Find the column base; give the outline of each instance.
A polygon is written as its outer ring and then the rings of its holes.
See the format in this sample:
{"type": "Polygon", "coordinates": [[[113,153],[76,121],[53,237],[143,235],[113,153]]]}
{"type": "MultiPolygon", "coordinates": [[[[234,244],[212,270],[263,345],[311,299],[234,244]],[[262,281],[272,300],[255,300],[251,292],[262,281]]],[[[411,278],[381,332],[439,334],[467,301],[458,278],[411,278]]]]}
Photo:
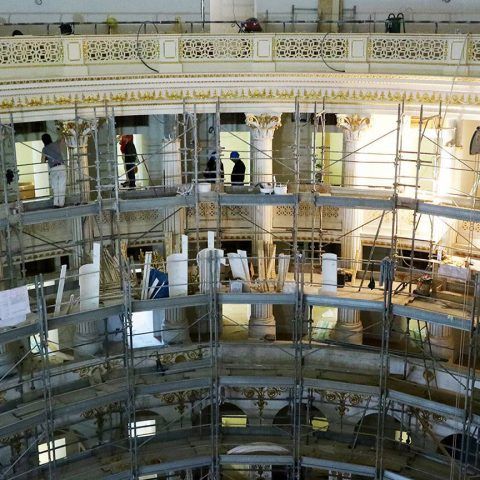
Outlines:
{"type": "Polygon", "coordinates": [[[454,342],[453,337],[435,336],[430,336],[430,349],[427,341],[424,343],[425,355],[430,356],[430,353],[435,359],[445,360],[450,362],[453,361],[455,356],[454,351],[454,342]]]}
{"type": "Polygon", "coordinates": [[[274,341],[276,338],[276,328],[275,319],[273,315],[268,317],[260,318],[251,317],[249,321],[249,332],[248,336],[252,339],[263,340],[267,340],[274,341]]]}
{"type": "Polygon", "coordinates": [[[169,345],[191,343],[189,332],[189,327],[187,322],[182,322],[182,324],[177,323],[173,325],[169,325],[165,324],[164,329],[162,332],[162,338],[164,345],[169,345]]]}
{"type": "Polygon", "coordinates": [[[102,342],[100,337],[96,334],[86,334],[75,332],[74,339],[73,338],[75,355],[88,357],[93,356],[97,353],[102,350],[102,342]]]}
{"type": "Polygon", "coordinates": [[[0,377],[2,377],[9,372],[11,376],[15,373],[15,369],[12,368],[14,364],[14,362],[12,356],[7,352],[0,354],[0,377]]]}
{"type": "Polygon", "coordinates": [[[363,326],[360,321],[355,323],[341,323],[337,322],[337,324],[331,335],[333,339],[339,342],[360,345],[363,343],[363,326]]]}

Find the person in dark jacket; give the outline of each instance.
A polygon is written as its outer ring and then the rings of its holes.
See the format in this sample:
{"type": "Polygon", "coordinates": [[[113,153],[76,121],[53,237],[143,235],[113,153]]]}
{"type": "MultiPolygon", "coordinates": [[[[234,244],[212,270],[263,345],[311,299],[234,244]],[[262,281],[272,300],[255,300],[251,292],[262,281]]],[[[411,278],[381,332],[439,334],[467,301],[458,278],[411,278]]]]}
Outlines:
{"type": "Polygon", "coordinates": [[[133,135],[122,135],[120,142],[120,148],[121,152],[124,156],[125,169],[127,178],[127,181],[122,183],[122,186],[130,188],[136,188],[136,181],[135,177],[137,160],[137,154],[135,146],[133,142],[133,135]]]}
{"type": "Polygon", "coordinates": [[[204,172],[204,177],[208,183],[215,183],[217,172],[217,162],[219,162],[220,181],[224,181],[224,169],[223,164],[217,154],[215,150],[211,155],[207,163],[206,168],[204,172]]]}
{"type": "Polygon", "coordinates": [[[232,186],[244,186],[245,174],[246,168],[244,162],[240,158],[240,154],[236,151],[232,151],[230,154],[230,160],[234,161],[234,166],[232,170],[231,177],[231,182],[232,186]]]}

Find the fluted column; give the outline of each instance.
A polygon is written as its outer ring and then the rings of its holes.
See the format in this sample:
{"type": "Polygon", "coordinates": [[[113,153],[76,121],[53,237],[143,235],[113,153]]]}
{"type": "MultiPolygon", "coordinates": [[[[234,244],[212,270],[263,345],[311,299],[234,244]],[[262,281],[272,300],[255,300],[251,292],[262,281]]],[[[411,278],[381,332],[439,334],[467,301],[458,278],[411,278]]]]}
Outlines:
{"type": "MultiPolygon", "coordinates": [[[[361,139],[361,132],[367,128],[370,122],[368,118],[362,118],[355,114],[351,116],[343,115],[337,115],[337,126],[341,128],[344,134],[343,161],[343,185],[349,188],[354,187],[358,182],[357,177],[361,170],[359,166],[360,156],[354,153],[362,144],[361,139]]],[[[341,255],[343,259],[341,266],[352,271],[354,280],[360,264],[355,261],[361,262],[362,256],[362,249],[360,231],[355,229],[361,225],[361,211],[353,208],[343,208],[343,235],[341,241],[341,255]]],[[[334,334],[334,338],[339,341],[357,344],[361,344],[363,340],[363,328],[358,310],[346,309],[339,309],[337,323],[334,334]]]]}
{"type": "MultiPolygon", "coordinates": [[[[170,344],[190,342],[189,329],[188,321],[185,315],[185,310],[178,308],[165,309],[165,318],[162,331],[162,338],[165,344],[170,344]]],[[[162,147],[162,161],[165,181],[165,185],[173,187],[180,185],[182,182],[182,172],[179,140],[170,140],[166,139],[162,147]]],[[[185,230],[185,210],[176,208],[178,209],[165,209],[165,220],[164,225],[165,239],[169,238],[173,241],[169,246],[170,251],[165,251],[165,257],[173,253],[174,250],[181,251],[181,237],[185,230]]],[[[164,242],[165,247],[169,242],[164,242]]]]}
{"type": "MultiPolygon", "coordinates": [[[[67,185],[71,194],[73,194],[75,203],[88,203],[90,200],[90,175],[88,161],[88,154],[87,149],[89,137],[96,127],[96,119],[91,120],[59,122],[57,127],[65,141],[68,148],[67,175],[67,185]]],[[[75,245],[72,257],[72,267],[79,268],[86,260],[86,253],[92,248],[93,232],[93,225],[91,216],[85,217],[76,217],[72,219],[72,233],[73,241],[75,245]]]]}
{"type": "MultiPolygon", "coordinates": [[[[253,185],[260,182],[273,182],[272,144],[274,132],[281,124],[281,115],[264,113],[258,115],[246,114],[246,123],[251,129],[251,176],[253,185]]],[[[249,338],[264,339],[266,335],[276,337],[275,319],[273,315],[273,305],[267,304],[251,305],[251,315],[249,323],[249,338]]],[[[258,242],[272,243],[272,234],[273,210],[272,206],[262,205],[256,205],[254,209],[253,219],[255,227],[254,255],[258,258],[263,256],[265,252],[257,250],[258,242]]]]}

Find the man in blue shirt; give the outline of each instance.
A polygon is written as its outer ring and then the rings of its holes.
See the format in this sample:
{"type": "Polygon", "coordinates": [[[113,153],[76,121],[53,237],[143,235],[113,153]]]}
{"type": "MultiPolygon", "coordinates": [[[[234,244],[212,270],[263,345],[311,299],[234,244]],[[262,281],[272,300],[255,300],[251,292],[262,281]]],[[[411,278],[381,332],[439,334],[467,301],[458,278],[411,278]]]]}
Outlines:
{"type": "Polygon", "coordinates": [[[240,158],[240,154],[236,151],[232,151],[230,154],[230,158],[235,164],[232,170],[231,177],[231,182],[232,186],[244,186],[245,173],[246,169],[244,162],[240,158]]]}

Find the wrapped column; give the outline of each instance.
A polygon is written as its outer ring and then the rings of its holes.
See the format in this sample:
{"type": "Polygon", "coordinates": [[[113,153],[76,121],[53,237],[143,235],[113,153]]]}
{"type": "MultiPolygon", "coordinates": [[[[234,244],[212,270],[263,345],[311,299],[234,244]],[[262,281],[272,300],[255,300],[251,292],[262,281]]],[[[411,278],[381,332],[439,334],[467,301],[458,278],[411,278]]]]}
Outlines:
{"type": "MultiPolygon", "coordinates": [[[[99,305],[99,297],[100,275],[99,265],[95,264],[87,264],[81,266],[79,270],[80,298],[80,311],[85,311],[98,309],[99,305]]],[[[75,352],[83,356],[94,356],[101,348],[101,340],[96,319],[91,321],[87,321],[77,324],[74,338],[75,352]]]]}
{"type": "MultiPolygon", "coordinates": [[[[369,118],[362,118],[355,114],[351,116],[343,115],[337,115],[337,126],[341,128],[344,134],[343,163],[343,187],[352,188],[359,184],[359,165],[361,160],[355,152],[362,146],[361,134],[370,124],[369,118]]],[[[361,224],[361,211],[353,208],[343,208],[343,236],[341,242],[342,267],[352,270],[352,278],[355,279],[357,271],[361,264],[362,256],[361,232],[358,228],[361,224]]],[[[359,311],[350,309],[339,309],[337,323],[333,336],[338,341],[357,344],[361,344],[363,340],[363,327],[361,323],[359,311]]]]}
{"type": "MultiPolygon", "coordinates": [[[[274,131],[281,126],[281,115],[264,113],[256,115],[252,114],[246,114],[246,123],[251,129],[252,134],[251,141],[251,176],[253,184],[264,182],[273,183],[273,175],[272,146],[274,131]]],[[[251,315],[249,323],[249,337],[257,339],[272,338],[276,337],[275,319],[273,315],[273,306],[268,304],[251,305],[251,315]]],[[[269,205],[256,205],[254,209],[255,239],[254,243],[255,249],[254,254],[259,260],[265,253],[257,248],[260,243],[272,243],[271,235],[273,216],[273,208],[269,205]]]]}
{"type": "MultiPolygon", "coordinates": [[[[163,142],[162,149],[162,163],[165,186],[174,188],[182,183],[182,176],[180,149],[180,144],[178,139],[175,140],[167,139],[163,142]]],[[[189,342],[188,321],[185,315],[184,309],[172,308],[164,311],[165,318],[162,331],[162,337],[165,344],[176,343],[189,342]]],[[[184,209],[165,209],[165,220],[164,224],[165,240],[165,255],[168,259],[174,249],[181,250],[181,239],[185,229],[185,213],[184,209]]],[[[187,266],[187,279],[184,290],[175,289],[177,292],[183,291],[182,295],[188,295],[188,290],[187,286],[188,278],[188,252],[181,253],[187,256],[185,263],[187,266]]],[[[169,274],[169,283],[175,284],[177,279],[177,273],[172,268],[173,282],[170,278],[170,271],[169,274]]],[[[174,261],[173,256],[169,264],[172,266],[174,261]]],[[[179,295],[175,292],[174,288],[174,295],[179,295]]]]}
{"type": "MultiPolygon", "coordinates": [[[[184,253],[178,253],[167,256],[167,269],[169,285],[169,297],[184,296],[188,295],[188,256],[184,253]]],[[[190,342],[189,332],[188,330],[189,326],[182,309],[175,308],[165,310],[165,320],[162,333],[163,343],[170,344],[190,342]]]]}

